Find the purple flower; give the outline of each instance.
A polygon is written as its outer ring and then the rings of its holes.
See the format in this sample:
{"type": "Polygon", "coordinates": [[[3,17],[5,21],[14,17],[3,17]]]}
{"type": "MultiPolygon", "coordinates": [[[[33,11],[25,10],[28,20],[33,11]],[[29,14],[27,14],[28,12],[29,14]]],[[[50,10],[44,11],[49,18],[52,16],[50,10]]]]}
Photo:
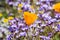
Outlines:
{"type": "Polygon", "coordinates": [[[22,31],[28,30],[28,27],[25,27],[20,29],[24,30],[22,31]]]}
{"type": "Polygon", "coordinates": [[[58,24],[57,27],[60,32],[60,24],[58,24]]]}
{"type": "Polygon", "coordinates": [[[44,32],[44,30],[42,29],[40,30],[38,31],[40,32],[44,32]]]}
{"type": "Polygon", "coordinates": [[[56,18],[60,18],[60,14],[56,14],[55,16],[56,18]]]}
{"type": "Polygon", "coordinates": [[[48,33],[48,37],[51,37],[52,35],[52,33],[48,33]]]}
{"type": "Polygon", "coordinates": [[[11,40],[11,39],[13,36],[13,34],[9,34],[11,35],[7,35],[6,40],[11,40]]]}
{"type": "Polygon", "coordinates": [[[9,20],[10,23],[15,24],[16,20],[9,20]]]}
{"type": "Polygon", "coordinates": [[[19,36],[26,36],[26,32],[21,32],[19,36]]]}
{"type": "Polygon", "coordinates": [[[11,26],[8,28],[9,31],[12,32],[16,31],[17,27],[15,24],[11,26]]]}
{"type": "Polygon", "coordinates": [[[42,38],[44,40],[50,40],[50,37],[44,36],[40,36],[40,38],[42,38]]]}
{"type": "Polygon", "coordinates": [[[18,22],[18,26],[20,27],[21,26],[25,26],[25,24],[23,23],[18,22]]]}
{"type": "Polygon", "coordinates": [[[7,29],[11,32],[14,30],[12,29],[14,28],[10,27],[7,29]]]}

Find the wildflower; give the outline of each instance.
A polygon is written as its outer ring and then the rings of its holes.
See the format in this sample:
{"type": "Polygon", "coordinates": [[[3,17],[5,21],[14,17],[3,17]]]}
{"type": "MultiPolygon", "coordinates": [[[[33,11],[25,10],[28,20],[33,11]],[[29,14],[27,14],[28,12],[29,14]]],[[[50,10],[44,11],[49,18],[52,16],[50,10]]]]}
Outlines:
{"type": "Polygon", "coordinates": [[[3,21],[5,23],[9,22],[7,21],[9,20],[5,18],[3,21]]]}
{"type": "Polygon", "coordinates": [[[22,32],[21,31],[20,36],[26,36],[26,32],[22,32]]]}
{"type": "Polygon", "coordinates": [[[12,32],[16,31],[17,27],[16,25],[13,25],[11,26],[7,29],[11,32],[12,32]]]}
{"type": "Polygon", "coordinates": [[[7,20],[10,20],[15,19],[11,16],[7,18],[9,19],[7,20]]]}
{"type": "Polygon", "coordinates": [[[13,36],[13,34],[9,34],[11,35],[7,35],[6,40],[11,40],[11,39],[13,36]]]}
{"type": "Polygon", "coordinates": [[[24,12],[24,19],[27,25],[32,25],[30,24],[34,23],[37,18],[37,15],[32,13],[26,12],[24,12]]]}
{"type": "Polygon", "coordinates": [[[58,23],[57,27],[60,32],[60,25],[58,23]]]}
{"type": "Polygon", "coordinates": [[[13,24],[17,21],[15,20],[9,20],[10,23],[13,24]]]}
{"type": "Polygon", "coordinates": [[[34,9],[34,7],[32,6],[29,8],[34,9]]]}
{"type": "Polygon", "coordinates": [[[0,17],[2,17],[2,13],[0,13],[0,17]]]}
{"type": "Polygon", "coordinates": [[[18,12],[19,13],[23,11],[19,9],[18,12]]]}
{"type": "Polygon", "coordinates": [[[25,27],[20,29],[24,30],[22,31],[28,30],[28,27],[25,27]]]}
{"type": "Polygon", "coordinates": [[[55,11],[60,13],[60,3],[56,3],[53,7],[53,8],[55,11]]]}
{"type": "Polygon", "coordinates": [[[41,36],[39,37],[45,40],[50,40],[50,37],[45,36],[41,36]]]}
{"type": "Polygon", "coordinates": [[[19,4],[18,7],[22,7],[23,5],[24,4],[19,4]]]}

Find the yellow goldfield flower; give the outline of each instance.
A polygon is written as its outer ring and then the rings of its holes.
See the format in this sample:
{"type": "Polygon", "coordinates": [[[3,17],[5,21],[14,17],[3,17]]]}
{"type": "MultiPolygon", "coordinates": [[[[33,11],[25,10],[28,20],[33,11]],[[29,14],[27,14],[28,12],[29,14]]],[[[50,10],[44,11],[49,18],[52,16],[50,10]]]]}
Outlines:
{"type": "Polygon", "coordinates": [[[11,20],[15,18],[11,16],[7,18],[9,19],[7,20],[11,20]]]}
{"type": "Polygon", "coordinates": [[[57,3],[52,7],[55,11],[60,13],[60,3],[57,3]]]}
{"type": "Polygon", "coordinates": [[[39,13],[43,14],[45,12],[43,11],[39,11],[39,13]]]}
{"type": "Polygon", "coordinates": [[[33,5],[32,7],[31,5],[31,9],[34,9],[33,5]]]}
{"type": "Polygon", "coordinates": [[[26,12],[24,12],[24,19],[27,25],[29,25],[33,24],[36,19],[37,19],[37,15],[32,13],[26,12]]]}
{"type": "Polygon", "coordinates": [[[22,12],[22,10],[18,10],[18,13],[22,12]]]}
{"type": "Polygon", "coordinates": [[[23,5],[24,4],[19,4],[18,7],[22,7],[23,5]]]}
{"type": "Polygon", "coordinates": [[[3,16],[1,12],[0,15],[1,18],[3,16]]]}
{"type": "Polygon", "coordinates": [[[3,22],[6,23],[8,22],[8,19],[4,19],[3,22]]]}

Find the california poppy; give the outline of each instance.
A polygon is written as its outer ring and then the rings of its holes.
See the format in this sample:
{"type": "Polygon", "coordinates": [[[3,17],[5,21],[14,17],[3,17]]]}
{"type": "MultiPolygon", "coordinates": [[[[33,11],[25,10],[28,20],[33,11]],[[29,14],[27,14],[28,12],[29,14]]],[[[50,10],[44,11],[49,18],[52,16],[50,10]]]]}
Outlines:
{"type": "Polygon", "coordinates": [[[27,25],[29,25],[33,24],[36,19],[37,19],[37,15],[33,13],[25,12],[24,13],[24,19],[27,25]]]}
{"type": "Polygon", "coordinates": [[[60,3],[57,3],[53,5],[53,8],[55,11],[60,13],[60,3]]]}

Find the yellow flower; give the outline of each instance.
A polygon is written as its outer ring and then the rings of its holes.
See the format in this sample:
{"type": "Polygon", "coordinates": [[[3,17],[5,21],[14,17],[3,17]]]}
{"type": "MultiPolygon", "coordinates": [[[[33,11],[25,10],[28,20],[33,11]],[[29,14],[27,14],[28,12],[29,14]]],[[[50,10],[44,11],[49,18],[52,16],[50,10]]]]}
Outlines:
{"type": "Polygon", "coordinates": [[[52,7],[55,11],[60,13],[60,3],[57,3],[52,7]]]}
{"type": "Polygon", "coordinates": [[[43,11],[39,11],[39,13],[43,14],[45,12],[43,11]]]}
{"type": "Polygon", "coordinates": [[[3,16],[1,12],[0,15],[1,18],[3,16]]]}
{"type": "Polygon", "coordinates": [[[18,7],[22,7],[23,5],[24,4],[19,4],[18,7]]]}
{"type": "Polygon", "coordinates": [[[32,7],[31,5],[31,9],[34,9],[33,5],[32,7]]]}
{"type": "Polygon", "coordinates": [[[18,10],[18,13],[22,12],[22,10],[18,10]]]}
{"type": "Polygon", "coordinates": [[[5,23],[9,22],[7,21],[9,20],[5,18],[3,21],[5,23]]]}
{"type": "Polygon", "coordinates": [[[37,19],[37,15],[32,13],[26,12],[24,12],[24,19],[27,25],[29,25],[33,24],[36,19],[37,19]]]}
{"type": "Polygon", "coordinates": [[[7,18],[9,19],[7,20],[11,20],[15,18],[11,16],[7,18]]]}

